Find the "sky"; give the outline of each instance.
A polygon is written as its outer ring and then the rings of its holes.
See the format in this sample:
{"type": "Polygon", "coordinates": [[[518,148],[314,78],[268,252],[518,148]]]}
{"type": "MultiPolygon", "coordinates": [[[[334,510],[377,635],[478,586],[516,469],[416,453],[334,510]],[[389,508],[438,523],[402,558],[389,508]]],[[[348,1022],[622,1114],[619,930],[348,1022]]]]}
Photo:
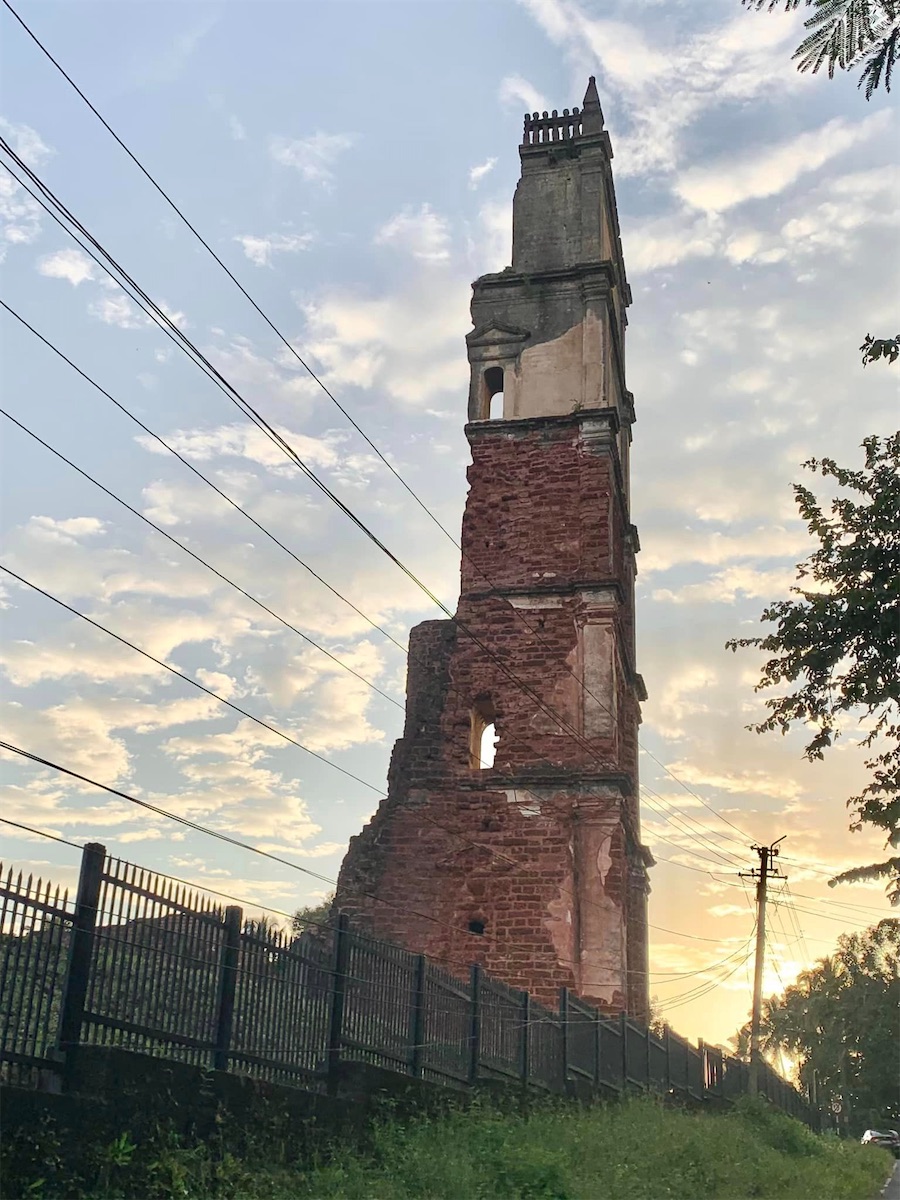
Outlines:
{"type": "MultiPolygon", "coordinates": [[[[751,841],[781,842],[786,883],[775,883],[766,992],[777,990],[851,931],[891,913],[880,884],[828,889],[831,873],[881,856],[879,836],[849,832],[845,802],[866,777],[855,723],[821,764],[802,760],[803,733],[761,737],[745,728],[763,712],[756,652],[729,653],[726,639],[756,633],[764,604],[785,595],[811,545],[791,495],[813,455],[860,466],[862,437],[897,428],[896,368],[859,365],[862,336],[895,334],[898,250],[896,115],[882,95],[867,103],[852,78],[799,75],[790,62],[802,17],[745,11],[737,0],[268,3],[17,3],[17,10],[399,474],[455,537],[465,501],[468,302],[472,278],[508,265],[522,112],[580,104],[588,74],[595,73],[611,139],[625,259],[633,295],[625,358],[637,410],[632,463],[633,517],[639,529],[638,665],[649,689],[642,729],[643,835],[659,862],[652,872],[650,989],[674,1029],[723,1043],[747,1017],[752,971],[751,841]]],[[[411,625],[438,615],[434,605],[286,460],[3,171],[0,206],[3,297],[26,321],[284,543],[276,545],[7,313],[1,311],[3,410],[278,614],[270,616],[3,417],[3,561],[10,569],[317,753],[316,758],[3,575],[2,705],[5,740],[334,880],[348,840],[374,812],[401,723],[406,662],[400,648],[411,625]]],[[[452,610],[459,591],[459,555],[5,10],[0,133],[245,397],[282,431],[334,491],[452,610]]],[[[79,844],[94,839],[124,858],[286,913],[323,897],[328,882],[208,838],[56,772],[4,757],[2,814],[79,844]]],[[[2,859],[71,887],[78,878],[76,849],[0,825],[2,859]]]]}

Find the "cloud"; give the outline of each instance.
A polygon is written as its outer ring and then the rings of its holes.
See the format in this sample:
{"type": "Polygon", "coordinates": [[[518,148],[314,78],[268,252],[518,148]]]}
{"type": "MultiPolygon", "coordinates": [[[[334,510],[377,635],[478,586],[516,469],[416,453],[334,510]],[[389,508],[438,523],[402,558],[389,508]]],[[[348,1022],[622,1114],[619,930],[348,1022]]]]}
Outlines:
{"type": "Polygon", "coordinates": [[[798,523],[794,529],[763,524],[754,529],[742,532],[677,527],[669,529],[663,537],[658,531],[650,546],[640,556],[641,574],[645,576],[653,571],[667,570],[678,564],[688,563],[714,565],[730,563],[747,558],[772,558],[802,555],[809,547],[808,535],[798,523]]]}
{"type": "Polygon", "coordinates": [[[276,403],[285,407],[293,421],[303,411],[309,398],[319,394],[319,386],[293,356],[286,350],[280,351],[273,357],[260,352],[254,344],[244,337],[236,337],[226,344],[215,344],[205,348],[206,355],[214,365],[239,391],[256,405],[261,402],[265,405],[276,403]]]}
{"type": "Polygon", "coordinates": [[[694,214],[678,213],[654,217],[636,224],[625,222],[623,232],[623,246],[629,274],[636,276],[650,271],[674,266],[690,258],[712,256],[719,252],[722,238],[721,225],[714,217],[698,217],[694,214]]]}
{"type": "Polygon", "coordinates": [[[269,140],[269,153],[275,162],[298,170],[306,181],[324,186],[330,185],[334,178],[333,168],[339,157],[356,143],[357,135],[349,133],[328,134],[320,131],[308,137],[299,139],[291,139],[278,135],[272,135],[269,140]]]}
{"type": "Polygon", "coordinates": [[[316,360],[317,373],[330,385],[378,388],[403,405],[412,405],[424,411],[439,411],[438,393],[465,389],[468,372],[462,336],[469,323],[472,270],[500,269],[509,263],[510,233],[510,204],[508,200],[484,203],[468,229],[464,247],[450,240],[448,222],[425,205],[417,212],[408,210],[394,217],[376,235],[377,240],[401,246],[420,267],[418,271],[405,270],[400,283],[369,296],[360,289],[329,289],[301,304],[307,321],[302,350],[316,360]]]}
{"type": "MultiPolygon", "coordinates": [[[[40,234],[42,209],[7,172],[3,172],[0,178],[0,262],[4,261],[9,246],[29,244],[35,241],[40,234]]],[[[30,167],[37,168],[56,151],[48,147],[37,132],[32,127],[22,124],[16,124],[0,117],[0,131],[16,152],[30,167]]]]}
{"type": "Polygon", "coordinates": [[[41,230],[41,208],[10,176],[5,175],[0,178],[0,263],[4,260],[9,246],[29,244],[36,240],[41,230]]]}
{"type": "MultiPolygon", "coordinates": [[[[810,257],[822,252],[853,258],[864,231],[898,225],[900,214],[894,201],[900,179],[897,167],[884,167],[827,178],[811,193],[802,193],[793,204],[798,215],[788,216],[783,205],[773,214],[777,220],[769,228],[738,222],[726,215],[746,198],[741,189],[748,186],[767,187],[783,181],[785,176],[767,175],[765,164],[751,166],[743,177],[722,163],[714,168],[697,168],[693,180],[699,180],[697,197],[724,203],[724,211],[700,211],[683,200],[679,210],[632,223],[623,217],[623,240],[629,272],[632,276],[675,266],[693,258],[723,258],[735,265],[771,266],[782,262],[807,269],[810,257]],[[759,178],[752,182],[758,167],[759,178]]],[[[801,172],[801,163],[788,156],[783,162],[789,169],[801,172]]],[[[825,145],[836,154],[838,142],[825,145]]]]}
{"type": "Polygon", "coordinates": [[[498,93],[500,101],[504,106],[512,107],[514,106],[523,107],[529,112],[546,110],[549,106],[545,96],[527,80],[519,75],[508,75],[501,81],[498,93]]]}
{"type": "Polygon", "coordinates": [[[418,211],[406,208],[386,222],[377,232],[374,240],[376,245],[394,245],[421,261],[428,263],[446,262],[450,256],[449,224],[446,218],[434,212],[428,204],[423,204],[418,211]]]}
{"type": "MultiPolygon", "coordinates": [[[[162,300],[156,302],[163,313],[176,328],[183,331],[190,327],[185,312],[173,309],[162,300]]],[[[151,319],[147,318],[148,322],[151,319]]]]}
{"type": "Polygon", "coordinates": [[[675,193],[690,206],[708,212],[721,212],[751,199],[770,197],[788,188],[804,174],[815,170],[854,145],[885,132],[892,122],[891,112],[883,109],[856,123],[836,118],[818,129],[805,132],[755,154],[722,160],[713,164],[690,168],[681,174],[675,184],[675,193]]]}
{"type": "Polygon", "coordinates": [[[498,161],[496,157],[490,157],[484,162],[471,168],[468,173],[469,181],[469,185],[472,190],[476,189],[480,183],[493,169],[498,161]]]}
{"type": "MultiPolygon", "coordinates": [[[[198,462],[203,462],[224,457],[238,457],[258,464],[274,472],[296,477],[297,470],[280,447],[257,426],[246,422],[195,430],[178,430],[166,435],[166,442],[184,456],[198,462]]],[[[339,464],[339,448],[346,435],[334,433],[315,438],[296,432],[284,426],[275,426],[275,432],[284,438],[308,464],[314,467],[333,467],[339,464]]],[[[169,453],[149,436],[141,435],[136,440],[151,452],[164,455],[169,453]]]]}
{"type": "Polygon", "coordinates": [[[764,571],[748,566],[733,566],[712,575],[706,580],[685,585],[675,590],[666,588],[654,590],[651,597],[654,601],[678,604],[722,603],[734,605],[739,599],[749,598],[764,599],[786,595],[789,588],[797,583],[797,572],[794,567],[764,571]]]}
{"type": "Polygon", "coordinates": [[[183,72],[198,46],[218,22],[218,15],[208,15],[201,17],[187,28],[176,34],[162,51],[148,58],[145,56],[136,58],[130,73],[132,77],[139,86],[157,86],[169,84],[175,81],[183,72]]]}
{"type": "MultiPolygon", "coordinates": [[[[319,753],[327,754],[357,745],[383,741],[384,733],[369,722],[366,712],[373,699],[372,690],[337,663],[324,657],[312,648],[285,654],[283,646],[277,654],[258,656],[257,662],[248,674],[248,681],[254,690],[280,707],[293,711],[298,708],[304,713],[299,722],[300,738],[306,746],[319,753]]],[[[366,639],[340,652],[341,662],[370,682],[378,682],[384,668],[384,652],[366,639]]]]}
{"type": "Polygon", "coordinates": [[[765,769],[730,770],[715,767],[705,768],[689,761],[678,761],[669,765],[674,774],[685,783],[734,794],[757,795],[785,800],[793,800],[803,793],[803,787],[796,780],[780,775],[769,774],[765,769]]]}
{"type": "Polygon", "coordinates": [[[56,152],[45,143],[36,130],[26,124],[17,124],[0,117],[0,132],[12,146],[16,153],[32,168],[38,168],[56,152]]]}
{"type": "Polygon", "coordinates": [[[406,404],[422,406],[433,402],[435,393],[465,386],[467,371],[464,353],[460,350],[460,328],[465,328],[470,286],[462,278],[446,277],[438,290],[427,276],[411,278],[406,288],[374,297],[335,291],[303,306],[307,322],[307,350],[316,360],[329,384],[353,385],[363,388],[382,387],[394,398],[406,404]]]}
{"type": "Polygon", "coordinates": [[[237,141],[241,141],[245,140],[247,136],[245,127],[239,119],[234,115],[230,115],[228,120],[230,134],[233,140],[237,141]]]}
{"type": "Polygon", "coordinates": [[[68,544],[75,544],[79,538],[96,536],[104,532],[105,523],[97,518],[88,516],[57,519],[47,516],[35,515],[31,520],[32,526],[42,532],[43,540],[64,542],[68,544]]]}
{"type": "Polygon", "coordinates": [[[146,324],[147,319],[127,297],[124,293],[104,295],[88,304],[88,313],[102,322],[122,329],[131,330],[140,328],[146,324]]]}
{"type": "Polygon", "coordinates": [[[258,266],[271,266],[273,255],[281,253],[295,253],[308,249],[315,239],[312,233],[299,234],[237,235],[233,240],[240,244],[246,257],[258,266]]]}
{"type": "Polygon", "coordinates": [[[94,264],[87,255],[77,249],[73,248],[61,250],[43,257],[38,261],[37,268],[39,273],[47,277],[64,279],[75,287],[88,280],[94,280],[94,264]]]}
{"type": "Polygon", "coordinates": [[[687,130],[716,106],[743,104],[758,97],[796,90],[801,84],[786,48],[794,43],[801,19],[787,15],[778,21],[753,20],[741,13],[708,30],[691,29],[687,22],[672,23],[667,29],[655,26],[652,41],[636,23],[596,18],[574,0],[519,0],[553,43],[563,48],[571,64],[582,78],[593,72],[611,84],[622,126],[614,129],[617,177],[662,174],[674,171],[685,156],[687,130]]]}

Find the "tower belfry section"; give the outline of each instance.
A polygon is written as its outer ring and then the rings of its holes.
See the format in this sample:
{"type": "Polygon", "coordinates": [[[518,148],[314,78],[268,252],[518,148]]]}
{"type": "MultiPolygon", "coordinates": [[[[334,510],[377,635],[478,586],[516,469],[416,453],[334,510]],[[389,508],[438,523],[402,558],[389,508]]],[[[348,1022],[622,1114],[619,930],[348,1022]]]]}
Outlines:
{"type": "Polygon", "coordinates": [[[635,664],[634,587],[638,538],[630,519],[629,451],[635,406],[625,384],[623,346],[630,292],[625,273],[611,172],[612,151],[593,76],[581,109],[525,116],[520,178],[514,198],[512,265],[473,283],[472,330],[466,338],[471,369],[466,432],[472,456],[462,534],[461,594],[455,619],[427,621],[411,630],[405,727],[391,758],[388,794],[364,830],[352,840],[341,870],[335,902],[374,934],[447,961],[452,971],[477,961],[493,976],[553,1004],[562,985],[607,1011],[647,1017],[647,868],[653,861],[640,840],[637,735],[644,689],[635,664]]]}

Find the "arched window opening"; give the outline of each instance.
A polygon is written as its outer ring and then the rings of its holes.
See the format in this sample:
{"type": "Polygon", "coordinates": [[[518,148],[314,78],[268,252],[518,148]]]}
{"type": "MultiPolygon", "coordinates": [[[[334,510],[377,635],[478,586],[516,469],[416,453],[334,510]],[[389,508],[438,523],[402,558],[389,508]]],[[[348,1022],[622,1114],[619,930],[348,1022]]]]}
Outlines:
{"type": "Polygon", "coordinates": [[[486,368],[483,378],[484,387],[483,410],[485,419],[502,419],[504,399],[504,375],[503,368],[496,366],[486,368]]]}
{"type": "Polygon", "coordinates": [[[480,768],[483,769],[493,768],[495,760],[497,737],[495,723],[490,723],[485,728],[482,734],[481,743],[479,752],[480,768]]]}
{"type": "Polygon", "coordinates": [[[476,702],[472,709],[470,721],[469,758],[470,768],[478,770],[488,769],[494,765],[497,738],[494,707],[490,698],[482,698],[476,702]]]}
{"type": "Polygon", "coordinates": [[[468,922],[468,931],[473,934],[483,936],[485,932],[486,924],[483,920],[477,919],[473,919],[468,922]]]}

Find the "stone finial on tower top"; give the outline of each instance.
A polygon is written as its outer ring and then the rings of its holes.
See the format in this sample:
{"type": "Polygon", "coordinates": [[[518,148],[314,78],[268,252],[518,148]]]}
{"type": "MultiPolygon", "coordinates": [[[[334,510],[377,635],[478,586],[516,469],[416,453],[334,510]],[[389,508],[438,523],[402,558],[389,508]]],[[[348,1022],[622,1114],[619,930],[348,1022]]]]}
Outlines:
{"type": "Polygon", "coordinates": [[[557,111],[525,114],[522,148],[530,152],[532,148],[545,148],[554,143],[569,143],[582,137],[603,134],[608,143],[595,77],[591,75],[585,96],[583,108],[564,109],[561,116],[557,111]]]}
{"type": "Polygon", "coordinates": [[[595,76],[591,75],[589,80],[582,107],[582,132],[586,134],[602,132],[604,121],[597,88],[595,76]]]}

